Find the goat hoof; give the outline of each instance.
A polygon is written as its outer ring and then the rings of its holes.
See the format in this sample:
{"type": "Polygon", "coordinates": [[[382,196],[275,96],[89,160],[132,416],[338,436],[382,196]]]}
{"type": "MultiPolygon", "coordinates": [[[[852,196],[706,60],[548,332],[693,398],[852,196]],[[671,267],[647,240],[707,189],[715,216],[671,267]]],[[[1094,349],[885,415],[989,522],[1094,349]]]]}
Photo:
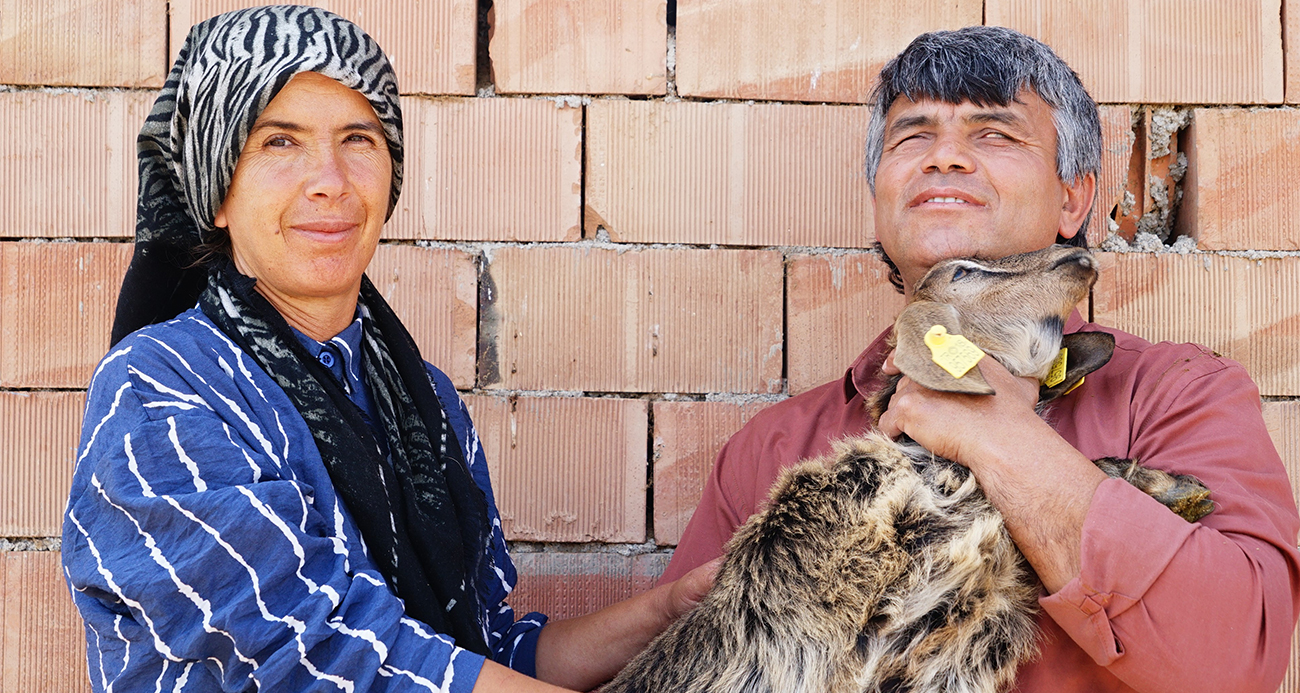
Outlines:
{"type": "Polygon", "coordinates": [[[1210,491],[1197,478],[1187,475],[1174,475],[1174,485],[1162,497],[1156,496],[1160,501],[1181,517],[1189,522],[1195,522],[1209,514],[1214,510],[1214,505],[1210,497],[1210,491]]]}
{"type": "Polygon", "coordinates": [[[1159,470],[1142,466],[1136,460],[1109,457],[1095,460],[1094,464],[1110,476],[1123,479],[1163,504],[1188,522],[1195,522],[1214,511],[1214,505],[1210,497],[1210,490],[1198,479],[1189,475],[1175,475],[1159,470]]]}

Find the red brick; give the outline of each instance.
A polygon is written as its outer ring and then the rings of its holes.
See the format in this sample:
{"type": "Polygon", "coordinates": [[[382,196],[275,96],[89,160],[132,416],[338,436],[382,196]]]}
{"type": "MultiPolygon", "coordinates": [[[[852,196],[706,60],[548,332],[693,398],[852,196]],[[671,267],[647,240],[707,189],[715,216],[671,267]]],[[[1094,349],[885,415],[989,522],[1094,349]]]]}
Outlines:
{"type": "Polygon", "coordinates": [[[1273,441],[1287,469],[1297,504],[1300,505],[1300,401],[1287,401],[1285,402],[1264,402],[1263,407],[1264,418],[1273,441]]]}
{"type": "Polygon", "coordinates": [[[497,93],[605,94],[666,94],[667,73],[666,68],[667,34],[665,0],[498,0],[494,1],[490,52],[497,93]]]}
{"type": "Polygon", "coordinates": [[[380,244],[366,274],[397,314],[418,345],[424,359],[447,373],[457,387],[468,388],[474,385],[477,318],[477,258],[461,250],[446,248],[434,249],[411,246],[380,244]]]}
{"type": "Polygon", "coordinates": [[[0,180],[8,182],[0,202],[0,235],[12,237],[119,237],[134,236],[138,180],[136,138],[157,94],[150,92],[92,91],[59,92],[41,90],[0,93],[0,180]]]}
{"type": "Polygon", "coordinates": [[[1300,109],[1195,109],[1189,133],[1189,169],[1183,185],[1184,196],[1178,219],[1180,232],[1195,237],[1202,249],[1259,249],[1300,250],[1300,179],[1289,166],[1278,164],[1300,159],[1300,109]]]}
{"type": "Polygon", "coordinates": [[[985,24],[1010,27],[1040,39],[1052,47],[1078,74],[1096,101],[1108,103],[1281,103],[1283,94],[1280,0],[1219,0],[1130,2],[1126,0],[988,0],[985,4],[985,24]]]}
{"type": "Polygon", "coordinates": [[[525,390],[545,389],[596,392],[776,392],[781,390],[781,254],[773,251],[733,250],[652,249],[623,252],[585,245],[576,247],[505,247],[493,251],[483,287],[480,385],[525,390]]]}
{"type": "Polygon", "coordinates": [[[904,305],[903,298],[888,281],[888,268],[876,253],[853,253],[845,255],[798,255],[789,259],[787,265],[787,377],[790,394],[797,394],[842,376],[852,362],[882,331],[891,326],[904,305]]]}
{"type": "Polygon", "coordinates": [[[1102,274],[1093,293],[1093,313],[1097,322],[1122,329],[1154,342],[1164,340],[1201,343],[1245,366],[1265,396],[1300,395],[1300,257],[1255,260],[1230,256],[1129,253],[1100,255],[1102,274]]]}
{"type": "Polygon", "coordinates": [[[90,692],[87,673],[85,632],[80,618],[70,599],[61,571],[58,552],[0,552],[0,625],[0,691],[24,692],[31,691],[90,692]]]}
{"type": "Polygon", "coordinates": [[[867,247],[874,241],[872,197],[863,171],[863,144],[870,113],[867,107],[597,100],[588,107],[586,234],[590,238],[603,228],[614,241],[708,244],[867,247]]]}
{"type": "Polygon", "coordinates": [[[6,481],[0,487],[0,537],[51,537],[60,535],[62,513],[68,496],[78,442],[85,397],[83,392],[26,392],[0,391],[0,477],[6,481]]]}
{"type": "Polygon", "coordinates": [[[133,246],[123,243],[0,243],[0,387],[85,387],[97,362],[107,352],[117,296],[133,246]]]}
{"type": "MultiPolygon", "coordinates": [[[[394,67],[401,93],[472,95],[475,91],[476,74],[475,62],[477,19],[476,0],[421,0],[398,2],[387,0],[322,0],[318,2],[291,1],[287,3],[321,7],[346,18],[362,27],[384,50],[394,67]]],[[[170,4],[171,60],[174,61],[192,25],[223,12],[261,5],[286,4],[285,0],[172,0],[170,4]]]]}
{"type": "Polygon", "coordinates": [[[519,584],[508,600],[518,617],[534,610],[555,619],[569,618],[588,614],[641,593],[651,588],[665,569],[670,558],[669,554],[647,554],[628,556],[612,553],[513,553],[512,558],[519,573],[519,584]]]}
{"type": "Polygon", "coordinates": [[[755,415],[772,403],[763,401],[753,401],[745,403],[715,402],[684,402],[660,401],[653,404],[654,436],[653,440],[654,462],[653,506],[654,538],[658,545],[677,545],[693,513],[718,453],[729,438],[755,415]]]}
{"type": "Polygon", "coordinates": [[[166,74],[167,0],[46,0],[39,2],[6,2],[0,16],[0,83],[30,85],[142,87],[161,87],[166,74]]]}
{"type": "Polygon", "coordinates": [[[1128,106],[1104,106],[1100,107],[1103,142],[1101,169],[1097,184],[1096,196],[1087,236],[1091,247],[1097,247],[1108,235],[1108,218],[1122,202],[1124,192],[1128,188],[1130,172],[1134,157],[1135,139],[1132,108],[1128,106]]]}
{"type": "Polygon", "coordinates": [[[715,0],[680,0],[677,12],[676,78],[679,94],[691,96],[831,102],[864,102],[880,68],[920,33],[981,23],[982,4],[981,0],[918,0],[906,3],[878,2],[801,2],[797,0],[722,2],[715,0]]]}
{"type": "Polygon", "coordinates": [[[387,238],[517,241],[571,241],[580,238],[582,110],[539,99],[431,99],[408,97],[403,100],[406,157],[402,197],[385,231],[387,238]]]}
{"type": "Polygon", "coordinates": [[[466,397],[489,464],[504,531],[508,539],[529,541],[642,543],[645,539],[648,414],[645,401],[628,399],[470,395],[466,397]]]}

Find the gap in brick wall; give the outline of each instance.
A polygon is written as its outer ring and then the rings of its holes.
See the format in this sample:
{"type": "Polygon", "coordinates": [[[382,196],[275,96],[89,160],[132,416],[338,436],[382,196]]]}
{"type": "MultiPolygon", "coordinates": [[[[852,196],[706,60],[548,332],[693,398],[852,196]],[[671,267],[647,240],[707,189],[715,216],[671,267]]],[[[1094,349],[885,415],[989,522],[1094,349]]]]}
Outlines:
{"type": "MultiPolygon", "coordinates": [[[[588,121],[589,109],[584,104],[581,108],[581,135],[579,146],[580,150],[579,173],[580,178],[579,185],[579,216],[578,221],[580,238],[585,239],[589,238],[587,227],[587,207],[588,159],[587,153],[588,143],[588,121]]],[[[595,235],[597,231],[593,230],[591,234],[595,235]]]]}
{"type": "Polygon", "coordinates": [[[677,5],[676,0],[668,0],[666,11],[666,49],[665,58],[666,80],[666,97],[669,101],[678,97],[676,81],[676,27],[677,5]]]}
{"type": "Polygon", "coordinates": [[[1196,247],[1195,235],[1185,236],[1180,232],[1178,214],[1183,196],[1182,182],[1187,171],[1187,129],[1191,122],[1192,108],[1188,106],[1140,105],[1132,107],[1132,151],[1122,194],[1118,202],[1099,222],[1106,225],[1105,236],[1100,249],[1113,252],[1192,252],[1196,247]]]}
{"type": "Polygon", "coordinates": [[[528,553],[588,554],[592,553],[611,554],[626,556],[633,556],[657,553],[671,553],[671,547],[660,547],[653,541],[648,541],[637,544],[629,543],[620,544],[600,542],[543,542],[520,540],[507,540],[507,549],[511,556],[528,553]]]}
{"type": "Polygon", "coordinates": [[[656,544],[657,530],[654,524],[654,474],[657,464],[654,441],[655,437],[655,430],[654,407],[652,402],[646,401],[647,415],[646,439],[647,450],[646,459],[648,463],[646,467],[645,498],[645,516],[646,540],[652,544],[656,544]]]}
{"type": "Polygon", "coordinates": [[[482,97],[495,95],[495,82],[489,47],[490,47],[491,25],[493,17],[493,0],[478,0],[476,38],[476,82],[475,89],[476,95],[482,97]]]}

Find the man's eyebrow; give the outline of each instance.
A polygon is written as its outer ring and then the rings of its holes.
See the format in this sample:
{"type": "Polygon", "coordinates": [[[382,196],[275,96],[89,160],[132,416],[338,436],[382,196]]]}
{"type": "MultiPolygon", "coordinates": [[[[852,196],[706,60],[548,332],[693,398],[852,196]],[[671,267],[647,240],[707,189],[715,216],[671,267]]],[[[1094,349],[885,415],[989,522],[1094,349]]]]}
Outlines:
{"type": "Polygon", "coordinates": [[[930,127],[936,125],[938,121],[934,116],[926,114],[913,115],[900,117],[889,126],[888,131],[892,133],[899,130],[909,129],[917,127],[930,127]]]}
{"type": "Polygon", "coordinates": [[[981,110],[969,115],[965,119],[967,122],[975,124],[994,123],[998,123],[1009,126],[1023,126],[1026,120],[1010,110],[981,110]]]}

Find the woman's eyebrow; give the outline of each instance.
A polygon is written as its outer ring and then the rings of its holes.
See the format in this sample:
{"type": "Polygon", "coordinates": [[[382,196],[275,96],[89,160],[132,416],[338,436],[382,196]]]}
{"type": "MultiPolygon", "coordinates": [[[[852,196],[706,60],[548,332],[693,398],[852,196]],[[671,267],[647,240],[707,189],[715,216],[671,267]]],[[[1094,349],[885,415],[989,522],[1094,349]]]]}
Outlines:
{"type": "Polygon", "coordinates": [[[371,121],[360,121],[348,124],[340,128],[340,131],[349,131],[360,130],[370,132],[376,134],[383,134],[383,129],[378,123],[371,121]]]}
{"type": "Polygon", "coordinates": [[[277,120],[260,120],[255,123],[252,132],[256,132],[265,129],[275,129],[298,133],[304,132],[308,129],[306,126],[289,121],[277,120]]]}
{"type": "MultiPolygon", "coordinates": [[[[256,122],[251,132],[255,132],[265,129],[274,129],[297,133],[302,133],[310,130],[308,126],[288,121],[271,119],[256,122]]],[[[359,130],[379,134],[383,133],[382,127],[378,123],[367,121],[358,121],[341,126],[337,131],[355,131],[359,130]]]]}

